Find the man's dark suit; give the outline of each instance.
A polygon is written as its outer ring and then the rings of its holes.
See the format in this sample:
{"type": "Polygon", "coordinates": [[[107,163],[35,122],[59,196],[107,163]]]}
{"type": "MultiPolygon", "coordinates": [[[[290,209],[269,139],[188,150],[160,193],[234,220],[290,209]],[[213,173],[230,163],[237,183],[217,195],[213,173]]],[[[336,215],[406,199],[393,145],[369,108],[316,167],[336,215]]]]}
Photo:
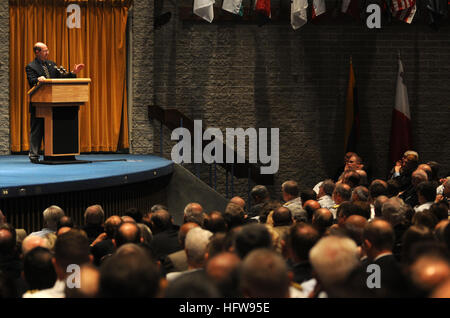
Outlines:
{"type": "MultiPolygon", "coordinates": [[[[55,62],[51,61],[41,61],[37,58],[30,63],[25,68],[29,85],[32,87],[38,83],[38,78],[42,76],[47,77],[43,67],[43,62],[46,65],[50,76],[50,78],[76,78],[76,74],[71,73],[65,74],[61,74],[57,68],[55,62]]],[[[31,106],[30,102],[29,109],[31,116],[30,146],[29,159],[38,159],[40,146],[43,138],[44,132],[44,122],[43,118],[35,118],[35,108],[31,106]]]]}
{"type": "Polygon", "coordinates": [[[382,296],[389,297],[410,297],[414,292],[410,283],[406,276],[403,272],[400,265],[392,254],[391,254],[380,257],[376,261],[372,262],[380,266],[381,276],[381,288],[380,292],[382,296]]]}

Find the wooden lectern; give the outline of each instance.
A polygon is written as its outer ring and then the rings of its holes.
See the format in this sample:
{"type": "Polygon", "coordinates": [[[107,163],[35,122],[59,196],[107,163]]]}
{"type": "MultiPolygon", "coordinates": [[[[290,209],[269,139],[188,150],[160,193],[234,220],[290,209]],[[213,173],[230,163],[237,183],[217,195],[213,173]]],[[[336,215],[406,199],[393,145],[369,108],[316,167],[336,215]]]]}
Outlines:
{"type": "Polygon", "coordinates": [[[36,117],[44,118],[44,160],[51,160],[57,159],[61,160],[67,159],[75,160],[74,156],[80,154],[80,131],[79,112],[80,106],[89,101],[89,87],[91,80],[88,78],[65,78],[63,79],[47,79],[31,89],[28,93],[32,107],[36,107],[36,117]]]}

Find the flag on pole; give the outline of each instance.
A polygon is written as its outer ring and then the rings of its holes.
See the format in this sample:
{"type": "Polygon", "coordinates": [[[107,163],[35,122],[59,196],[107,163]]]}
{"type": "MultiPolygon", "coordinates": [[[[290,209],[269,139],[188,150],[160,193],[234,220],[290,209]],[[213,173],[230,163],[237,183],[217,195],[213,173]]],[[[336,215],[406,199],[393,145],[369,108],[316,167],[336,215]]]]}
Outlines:
{"type": "Polygon", "coordinates": [[[359,137],[360,131],[360,125],[359,110],[357,92],[356,84],[353,66],[351,59],[350,63],[349,80],[348,84],[347,93],[345,113],[345,152],[356,152],[356,148],[359,137]]]}
{"type": "Polygon", "coordinates": [[[312,14],[312,19],[313,19],[322,14],[326,12],[326,5],[325,0],[315,0],[313,1],[312,14]]]}
{"type": "Polygon", "coordinates": [[[223,2],[222,9],[231,13],[238,15],[243,16],[243,8],[242,4],[243,0],[224,0],[223,2]]]}
{"type": "Polygon", "coordinates": [[[256,0],[254,10],[259,13],[263,15],[268,18],[271,18],[271,4],[270,0],[256,0]]]}
{"type": "Polygon", "coordinates": [[[398,63],[398,70],[396,91],[395,104],[392,114],[392,118],[390,142],[390,159],[392,163],[402,158],[404,152],[412,147],[411,140],[411,120],[407,88],[405,81],[403,65],[399,56],[398,63]]]}
{"type": "Polygon", "coordinates": [[[361,13],[360,11],[359,0],[343,0],[342,3],[341,11],[352,16],[356,19],[360,19],[360,15],[361,13]]]}
{"type": "Polygon", "coordinates": [[[414,17],[417,9],[416,4],[416,0],[392,0],[391,7],[392,15],[396,18],[405,22],[409,24],[412,23],[414,17]]]}
{"type": "Polygon", "coordinates": [[[291,3],[291,24],[294,30],[296,30],[306,24],[307,20],[307,15],[308,1],[306,0],[293,0],[291,3]]]}
{"type": "Polygon", "coordinates": [[[213,21],[214,17],[214,8],[213,6],[215,2],[215,0],[194,0],[193,13],[207,21],[211,23],[213,21]]]}

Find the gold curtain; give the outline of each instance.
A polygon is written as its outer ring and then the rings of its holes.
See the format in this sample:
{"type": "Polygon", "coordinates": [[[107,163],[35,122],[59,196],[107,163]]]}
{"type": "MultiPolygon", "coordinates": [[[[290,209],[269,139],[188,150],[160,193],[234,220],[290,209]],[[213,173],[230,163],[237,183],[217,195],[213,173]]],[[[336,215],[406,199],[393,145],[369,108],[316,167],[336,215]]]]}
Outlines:
{"type": "Polygon", "coordinates": [[[24,67],[35,58],[32,47],[37,42],[44,42],[49,48],[49,59],[71,71],[75,64],[84,63],[85,67],[77,76],[78,78],[91,77],[90,102],[81,107],[80,116],[80,143],[82,152],[115,151],[129,147],[126,80],[126,26],[128,10],[133,0],[10,0],[10,109],[11,151],[16,152],[29,150],[29,117],[27,93],[29,88],[24,67]],[[68,29],[66,21],[70,14],[65,11],[69,4],[78,4],[81,9],[81,28],[68,29]]]}

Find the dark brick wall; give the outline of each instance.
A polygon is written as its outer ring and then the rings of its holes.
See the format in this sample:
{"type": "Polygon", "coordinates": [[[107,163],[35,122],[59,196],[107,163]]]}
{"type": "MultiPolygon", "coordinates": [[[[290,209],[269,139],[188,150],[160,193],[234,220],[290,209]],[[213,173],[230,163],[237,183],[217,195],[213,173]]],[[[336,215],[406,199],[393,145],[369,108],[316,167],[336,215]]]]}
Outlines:
{"type": "MultiPolygon", "coordinates": [[[[385,177],[389,169],[388,154],[392,109],[394,104],[397,70],[397,51],[400,50],[405,69],[411,109],[414,148],[419,152],[421,161],[435,160],[441,163],[445,172],[450,170],[448,158],[450,149],[446,132],[450,116],[448,80],[450,80],[450,28],[447,22],[437,33],[421,21],[412,25],[395,23],[378,31],[368,30],[365,26],[354,23],[318,25],[309,24],[294,32],[288,23],[278,23],[260,27],[249,24],[181,21],[178,16],[179,8],[165,0],[165,11],[170,10],[174,16],[168,25],[155,32],[153,47],[153,84],[154,103],[164,108],[176,108],[194,119],[203,119],[204,126],[219,127],[224,131],[226,127],[280,127],[280,170],[276,177],[276,191],[285,179],[293,178],[308,188],[326,177],[334,174],[341,163],[343,155],[343,122],[350,55],[352,56],[357,80],[361,118],[361,139],[358,151],[370,167],[374,177],[385,177]]],[[[165,130],[165,155],[170,156],[171,143],[165,130]]],[[[154,149],[159,152],[159,125],[155,129],[154,149]]],[[[237,191],[246,192],[248,184],[239,181],[237,191]]],[[[178,1],[179,7],[187,4],[178,1]]]]}

